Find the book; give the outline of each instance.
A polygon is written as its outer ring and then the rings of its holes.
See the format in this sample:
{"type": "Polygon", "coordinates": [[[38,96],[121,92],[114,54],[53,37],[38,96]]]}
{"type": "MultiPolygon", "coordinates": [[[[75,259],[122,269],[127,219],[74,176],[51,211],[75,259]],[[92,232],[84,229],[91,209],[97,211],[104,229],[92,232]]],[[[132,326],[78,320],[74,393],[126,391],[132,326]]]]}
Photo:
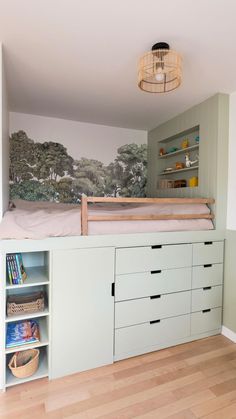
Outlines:
{"type": "Polygon", "coordinates": [[[11,268],[10,263],[9,255],[8,254],[6,258],[7,270],[9,281],[11,285],[13,284],[13,280],[11,268]]]}
{"type": "Polygon", "coordinates": [[[22,284],[23,282],[21,272],[19,257],[19,254],[16,254],[15,257],[17,266],[17,270],[19,275],[19,283],[22,284]]]}
{"type": "Polygon", "coordinates": [[[17,284],[17,273],[15,269],[13,258],[13,256],[14,255],[10,254],[8,256],[10,267],[12,278],[12,282],[13,284],[17,284]]]}
{"type": "Polygon", "coordinates": [[[7,324],[6,343],[6,348],[9,348],[26,344],[34,343],[39,342],[40,338],[39,326],[37,322],[33,320],[26,320],[22,321],[16,322],[11,322],[7,324]]]}
{"type": "Polygon", "coordinates": [[[23,284],[27,277],[27,276],[23,263],[22,255],[19,253],[15,253],[17,254],[9,254],[6,256],[7,266],[7,271],[10,284],[16,285],[21,284],[23,284]]]}
{"type": "Polygon", "coordinates": [[[18,253],[14,256],[16,256],[17,264],[18,264],[22,283],[26,280],[27,276],[23,263],[23,261],[21,253],[18,253]]]}
{"type": "Polygon", "coordinates": [[[19,284],[21,280],[21,275],[19,270],[18,272],[18,268],[16,260],[16,256],[14,253],[12,256],[12,262],[14,271],[15,279],[15,283],[18,284],[19,284]]]}

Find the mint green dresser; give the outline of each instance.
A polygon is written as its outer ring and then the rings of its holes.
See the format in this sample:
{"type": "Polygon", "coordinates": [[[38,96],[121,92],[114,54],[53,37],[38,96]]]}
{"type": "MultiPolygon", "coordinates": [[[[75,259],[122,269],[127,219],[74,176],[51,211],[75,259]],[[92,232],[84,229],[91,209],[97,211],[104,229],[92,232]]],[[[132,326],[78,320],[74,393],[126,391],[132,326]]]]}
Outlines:
{"type": "Polygon", "coordinates": [[[221,329],[224,241],[208,242],[122,248],[116,249],[115,284],[115,335],[114,356],[115,360],[122,359],[163,348],[220,333],[221,329]]]}

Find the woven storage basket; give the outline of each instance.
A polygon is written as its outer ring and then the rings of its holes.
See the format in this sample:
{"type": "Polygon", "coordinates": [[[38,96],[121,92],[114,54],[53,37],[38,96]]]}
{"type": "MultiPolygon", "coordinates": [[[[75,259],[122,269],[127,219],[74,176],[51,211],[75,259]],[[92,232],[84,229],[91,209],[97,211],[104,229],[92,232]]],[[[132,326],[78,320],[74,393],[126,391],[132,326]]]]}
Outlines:
{"type": "Polygon", "coordinates": [[[13,375],[18,378],[24,378],[32,376],[37,370],[39,365],[39,355],[40,351],[37,349],[31,349],[24,351],[20,352],[16,352],[11,359],[8,365],[13,375]]]}
{"type": "Polygon", "coordinates": [[[8,297],[7,302],[7,315],[9,316],[18,314],[29,313],[39,312],[44,310],[45,303],[44,292],[39,292],[27,295],[14,295],[8,297]]]}

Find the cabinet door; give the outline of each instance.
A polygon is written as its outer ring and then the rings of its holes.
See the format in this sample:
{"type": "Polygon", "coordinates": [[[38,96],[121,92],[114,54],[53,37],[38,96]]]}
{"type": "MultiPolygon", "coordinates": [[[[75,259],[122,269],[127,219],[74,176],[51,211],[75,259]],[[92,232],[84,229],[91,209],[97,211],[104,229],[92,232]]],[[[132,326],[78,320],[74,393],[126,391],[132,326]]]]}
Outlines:
{"type": "Polygon", "coordinates": [[[97,248],[95,249],[74,249],[53,251],[52,258],[52,306],[51,349],[51,372],[50,377],[54,378],[112,363],[113,357],[114,299],[111,295],[111,285],[114,280],[114,248],[97,248]]]}

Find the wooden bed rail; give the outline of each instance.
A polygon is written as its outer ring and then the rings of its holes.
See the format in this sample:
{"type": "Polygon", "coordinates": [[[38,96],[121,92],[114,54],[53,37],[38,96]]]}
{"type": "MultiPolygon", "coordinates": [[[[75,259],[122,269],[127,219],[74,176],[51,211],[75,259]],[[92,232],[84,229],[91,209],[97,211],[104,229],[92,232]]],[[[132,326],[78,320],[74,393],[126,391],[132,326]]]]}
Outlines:
{"type": "Polygon", "coordinates": [[[145,220],[170,220],[193,219],[213,219],[215,215],[211,214],[175,214],[151,215],[153,214],[145,215],[88,215],[88,203],[126,203],[149,204],[153,203],[158,204],[214,204],[215,200],[211,198],[128,198],[116,197],[118,198],[110,197],[87,197],[86,195],[82,195],[81,202],[81,235],[88,235],[88,221],[122,221],[145,220]]]}

